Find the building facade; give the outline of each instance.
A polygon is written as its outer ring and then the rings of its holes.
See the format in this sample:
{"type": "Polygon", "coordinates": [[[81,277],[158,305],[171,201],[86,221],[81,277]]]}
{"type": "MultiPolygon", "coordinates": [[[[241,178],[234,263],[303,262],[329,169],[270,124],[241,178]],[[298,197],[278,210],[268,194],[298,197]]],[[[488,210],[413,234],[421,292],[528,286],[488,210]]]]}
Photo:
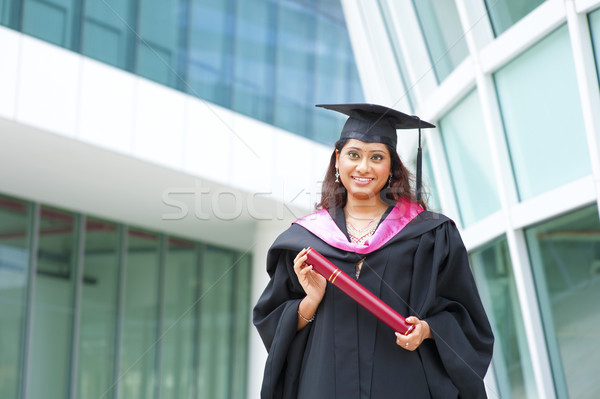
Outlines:
{"type": "MultiPolygon", "coordinates": [[[[266,284],[265,255],[274,238],[293,220],[310,211],[319,197],[320,183],[343,118],[314,108],[315,103],[372,102],[387,105],[435,123],[439,128],[424,132],[425,176],[429,191],[429,206],[450,216],[459,226],[496,338],[494,358],[485,380],[489,398],[597,398],[600,392],[594,369],[600,361],[600,313],[596,305],[600,299],[600,85],[600,0],[326,0],[304,1],[278,0],[134,0],[0,0],[0,271],[0,398],[258,398],[266,352],[250,321],[251,307],[266,284]]],[[[399,136],[399,154],[409,165],[414,162],[416,137],[399,136]]]]}
{"type": "Polygon", "coordinates": [[[253,297],[265,286],[265,251],[283,225],[307,212],[315,201],[331,144],[338,132],[341,118],[315,109],[316,102],[363,101],[362,91],[340,3],[326,0],[301,3],[292,1],[192,0],[177,1],[53,0],[0,0],[0,270],[0,398],[255,398],[255,374],[267,355],[252,331],[250,319],[253,297]]]}
{"type": "Polygon", "coordinates": [[[593,365],[600,361],[600,349],[593,343],[600,335],[600,314],[595,304],[600,300],[600,225],[598,211],[600,188],[600,92],[598,83],[600,36],[600,1],[555,0],[511,1],[380,0],[375,8],[361,1],[343,2],[367,101],[384,101],[401,109],[407,107],[419,116],[438,125],[438,129],[425,132],[426,161],[433,205],[456,220],[470,255],[472,268],[496,335],[494,358],[486,379],[489,398],[594,398],[600,396],[600,384],[594,376],[593,365]]]}

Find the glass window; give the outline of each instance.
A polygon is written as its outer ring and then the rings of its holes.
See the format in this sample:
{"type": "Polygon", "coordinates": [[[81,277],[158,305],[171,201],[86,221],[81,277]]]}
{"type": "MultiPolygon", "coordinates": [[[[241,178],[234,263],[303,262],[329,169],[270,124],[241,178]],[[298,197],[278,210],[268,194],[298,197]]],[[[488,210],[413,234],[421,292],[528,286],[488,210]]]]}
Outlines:
{"type": "Polygon", "coordinates": [[[24,33],[41,39],[62,47],[79,51],[78,43],[80,38],[79,21],[81,9],[81,2],[77,0],[25,0],[23,7],[23,23],[22,28],[24,33]]]}
{"type": "Polygon", "coordinates": [[[20,13],[20,8],[21,2],[14,0],[0,0],[0,25],[3,25],[13,29],[19,29],[20,13]]]}
{"type": "Polygon", "coordinates": [[[276,11],[270,0],[257,0],[250,2],[243,0],[237,0],[238,15],[236,19],[235,38],[234,91],[233,108],[240,112],[263,121],[272,122],[273,100],[275,84],[273,79],[275,63],[275,45],[276,11]]]}
{"type": "Polygon", "coordinates": [[[232,73],[232,26],[229,22],[233,20],[230,8],[230,1],[212,0],[191,0],[190,10],[189,45],[187,72],[189,86],[187,89],[190,94],[200,97],[224,106],[230,106],[230,93],[232,73]]]}
{"type": "Polygon", "coordinates": [[[394,24],[392,20],[392,10],[388,1],[382,0],[378,0],[377,2],[380,9],[380,14],[383,19],[388,37],[392,46],[397,67],[401,79],[405,89],[403,96],[407,96],[407,100],[410,109],[414,109],[415,99],[415,95],[413,89],[415,85],[409,84],[408,85],[405,77],[410,76],[408,70],[406,61],[402,51],[398,36],[395,32],[394,24]]]}
{"type": "Polygon", "coordinates": [[[500,70],[495,75],[496,86],[518,190],[521,199],[527,199],[590,174],[591,170],[572,54],[567,27],[563,26],[548,36],[500,70]]]}
{"type": "Polygon", "coordinates": [[[541,4],[546,0],[529,0],[525,1],[519,0],[485,0],[486,6],[491,23],[496,36],[501,34],[541,4]]]}
{"type": "MultiPolygon", "coordinates": [[[[315,56],[314,85],[314,94],[315,102],[323,104],[329,104],[339,103],[340,99],[349,98],[348,87],[348,82],[357,81],[357,73],[352,49],[347,39],[348,35],[344,20],[324,13],[316,15],[316,41],[314,46],[315,56]]],[[[314,119],[313,138],[323,143],[333,143],[338,140],[341,129],[339,117],[331,112],[316,112],[312,110],[312,114],[314,119]]]]}
{"type": "Polygon", "coordinates": [[[39,228],[39,246],[37,256],[37,273],[34,287],[35,295],[31,336],[31,361],[29,365],[30,375],[28,379],[30,383],[28,390],[31,398],[68,398],[71,354],[74,290],[76,282],[75,276],[77,256],[76,251],[75,216],[69,213],[48,207],[42,207],[39,228]]]}
{"type": "Polygon", "coordinates": [[[186,49],[183,41],[187,14],[179,9],[180,0],[139,0],[139,34],[137,71],[140,75],[162,84],[172,87],[179,83],[179,78],[183,79],[184,68],[180,58],[186,49]]]}
{"type": "Polygon", "coordinates": [[[592,40],[596,63],[597,72],[600,79],[600,9],[599,9],[589,14],[588,18],[590,27],[592,40]]]}
{"type": "Polygon", "coordinates": [[[429,52],[432,65],[437,77],[438,82],[442,82],[468,54],[468,49],[457,9],[454,1],[440,0],[413,0],[413,2],[429,52]]]}
{"type": "Polygon", "coordinates": [[[131,228],[126,235],[124,226],[93,218],[86,219],[83,232],[79,227],[80,216],[48,207],[41,207],[38,233],[37,270],[33,291],[30,360],[27,368],[22,361],[26,315],[31,246],[33,241],[33,206],[25,202],[0,195],[0,397],[17,398],[22,380],[21,370],[29,370],[29,396],[33,398],[68,398],[71,386],[72,350],[76,350],[76,397],[95,397],[150,398],[160,391],[160,397],[177,398],[215,397],[240,398],[246,397],[246,384],[250,319],[251,255],[239,256],[233,251],[212,246],[201,250],[199,243],[170,237],[163,242],[158,234],[131,228]],[[78,338],[73,336],[75,292],[80,294],[78,338]],[[77,277],[79,253],[82,253],[81,275],[77,277]],[[157,369],[162,377],[157,380],[157,369]],[[123,324],[118,326],[121,315],[123,324]]]}
{"type": "Polygon", "coordinates": [[[122,331],[122,343],[119,375],[122,376],[119,381],[119,398],[145,399],[153,397],[156,386],[156,356],[158,332],[159,280],[159,237],[155,234],[140,230],[130,229],[128,234],[124,307],[124,323],[122,331]]]}
{"type": "Polygon", "coordinates": [[[303,131],[305,135],[310,134],[311,129],[310,118],[313,113],[314,103],[314,64],[315,60],[314,53],[316,30],[316,22],[307,8],[299,7],[290,2],[284,2],[279,9],[279,25],[276,52],[277,66],[275,79],[277,83],[276,88],[275,109],[274,120],[277,125],[285,129],[292,131],[296,130],[303,131]]]}
{"type": "Polygon", "coordinates": [[[470,253],[470,260],[482,300],[494,331],[495,343],[493,362],[493,367],[499,391],[497,396],[503,398],[526,398],[535,399],[539,397],[535,380],[523,324],[523,320],[506,239],[502,238],[470,253]]]}
{"type": "Polygon", "coordinates": [[[600,381],[597,377],[597,366],[600,362],[600,312],[597,307],[600,302],[600,222],[597,207],[593,205],[527,229],[525,233],[537,288],[554,377],[560,397],[588,399],[600,397],[600,381]],[[569,394],[565,393],[565,384],[569,394]]]}
{"type": "Polygon", "coordinates": [[[0,357],[0,398],[18,398],[22,366],[21,358],[28,278],[30,230],[30,211],[27,203],[0,195],[0,357]]]}
{"type": "Polygon", "coordinates": [[[441,206],[439,198],[439,195],[432,166],[430,154],[426,147],[423,147],[422,170],[422,181],[424,192],[426,196],[424,197],[428,206],[428,209],[437,212],[441,212],[441,206]]]}
{"type": "Polygon", "coordinates": [[[161,338],[161,380],[161,398],[196,398],[195,389],[197,370],[197,359],[195,355],[195,344],[198,340],[197,329],[197,298],[199,297],[198,250],[195,244],[185,240],[170,238],[168,242],[168,249],[166,261],[164,318],[162,322],[163,330],[161,338]]]}
{"type": "Polygon", "coordinates": [[[500,207],[493,170],[490,162],[489,145],[486,136],[481,107],[478,98],[477,92],[473,91],[439,121],[443,142],[463,225],[467,226],[497,211],[500,207]]]}
{"type": "Polygon", "coordinates": [[[314,108],[315,103],[363,102],[363,93],[339,0],[317,0],[306,2],[255,0],[251,2],[240,0],[147,0],[131,1],[25,0],[22,4],[16,1],[0,0],[0,23],[54,44],[79,52],[87,56],[158,82],[322,143],[331,144],[337,139],[340,129],[340,118],[314,108]],[[23,9],[22,28],[18,23],[23,9]]]}
{"type": "Polygon", "coordinates": [[[208,246],[204,254],[201,274],[200,317],[199,368],[200,375],[198,379],[199,393],[198,397],[205,398],[229,398],[229,378],[232,368],[232,358],[231,333],[234,329],[234,320],[231,313],[234,284],[234,260],[230,252],[214,248],[208,246]]]}
{"type": "Polygon", "coordinates": [[[87,219],[85,230],[85,247],[81,294],[81,307],[79,337],[77,381],[77,398],[87,398],[113,397],[109,394],[112,390],[114,373],[117,311],[119,294],[120,236],[117,225],[95,219],[87,219]]]}
{"type": "Polygon", "coordinates": [[[104,0],[100,1],[86,0],[84,10],[82,40],[82,54],[122,69],[133,71],[135,34],[130,30],[137,25],[134,19],[136,9],[132,6],[133,2],[127,2],[115,0],[104,0]]]}
{"type": "Polygon", "coordinates": [[[246,390],[248,355],[248,340],[250,332],[251,321],[250,317],[252,305],[251,296],[252,257],[247,255],[238,259],[234,265],[234,270],[233,313],[233,320],[234,326],[231,332],[232,336],[232,368],[230,384],[231,388],[230,398],[247,398],[246,390]]]}

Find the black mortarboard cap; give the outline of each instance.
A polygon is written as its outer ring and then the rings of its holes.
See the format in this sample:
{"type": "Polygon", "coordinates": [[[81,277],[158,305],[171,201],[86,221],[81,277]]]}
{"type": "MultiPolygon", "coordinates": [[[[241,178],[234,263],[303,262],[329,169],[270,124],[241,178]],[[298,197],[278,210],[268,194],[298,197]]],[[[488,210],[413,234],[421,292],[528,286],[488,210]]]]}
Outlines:
{"type": "Polygon", "coordinates": [[[349,116],[341,132],[340,139],[355,139],[366,142],[374,142],[387,144],[395,149],[397,145],[397,129],[418,129],[419,133],[417,159],[417,173],[416,192],[417,200],[421,200],[421,166],[422,162],[421,133],[421,128],[434,128],[437,126],[422,120],[416,116],[411,116],[390,108],[376,104],[360,103],[353,104],[321,104],[316,106],[339,112],[349,116]]]}

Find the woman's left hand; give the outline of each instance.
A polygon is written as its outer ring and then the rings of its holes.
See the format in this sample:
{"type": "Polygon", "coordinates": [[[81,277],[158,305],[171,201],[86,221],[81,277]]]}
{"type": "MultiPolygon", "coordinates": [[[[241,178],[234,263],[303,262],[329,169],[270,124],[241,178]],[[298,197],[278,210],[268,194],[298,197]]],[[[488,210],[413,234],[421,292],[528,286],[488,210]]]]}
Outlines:
{"type": "Polygon", "coordinates": [[[396,344],[406,350],[413,351],[417,349],[425,339],[433,338],[430,327],[426,321],[418,319],[417,317],[411,316],[406,318],[406,322],[415,326],[415,328],[408,335],[404,335],[396,332],[396,344]]]}

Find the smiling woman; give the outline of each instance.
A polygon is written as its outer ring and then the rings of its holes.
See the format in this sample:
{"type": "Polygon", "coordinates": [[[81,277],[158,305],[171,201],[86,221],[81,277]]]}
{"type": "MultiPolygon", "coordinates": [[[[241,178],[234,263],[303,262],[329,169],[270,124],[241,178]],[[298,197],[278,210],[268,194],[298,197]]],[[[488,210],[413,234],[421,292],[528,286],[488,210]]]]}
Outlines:
{"type": "Polygon", "coordinates": [[[378,195],[391,178],[392,174],[391,167],[390,153],[385,144],[377,143],[366,143],[355,139],[351,139],[343,146],[341,153],[336,149],[336,168],[339,172],[339,179],[344,186],[348,190],[348,194],[352,199],[360,201],[372,201],[375,208],[386,209],[385,205],[378,195]]]}
{"type": "Polygon", "coordinates": [[[323,184],[322,197],[316,212],[298,220],[277,238],[267,254],[267,270],[271,279],[254,309],[254,322],[269,353],[266,365],[261,396],[267,398],[388,398],[409,387],[413,398],[481,398],[486,396],[483,379],[491,358],[493,336],[470,270],[466,252],[454,223],[444,216],[427,211],[420,194],[420,164],[418,160],[415,190],[411,184],[413,180],[396,153],[396,129],[418,129],[436,126],[389,108],[371,104],[343,104],[322,106],[349,115],[333,152],[323,184]],[[393,332],[339,289],[331,285],[307,263],[307,247],[313,247],[342,271],[355,277],[361,285],[406,318],[414,328],[407,336],[393,332]]]}

